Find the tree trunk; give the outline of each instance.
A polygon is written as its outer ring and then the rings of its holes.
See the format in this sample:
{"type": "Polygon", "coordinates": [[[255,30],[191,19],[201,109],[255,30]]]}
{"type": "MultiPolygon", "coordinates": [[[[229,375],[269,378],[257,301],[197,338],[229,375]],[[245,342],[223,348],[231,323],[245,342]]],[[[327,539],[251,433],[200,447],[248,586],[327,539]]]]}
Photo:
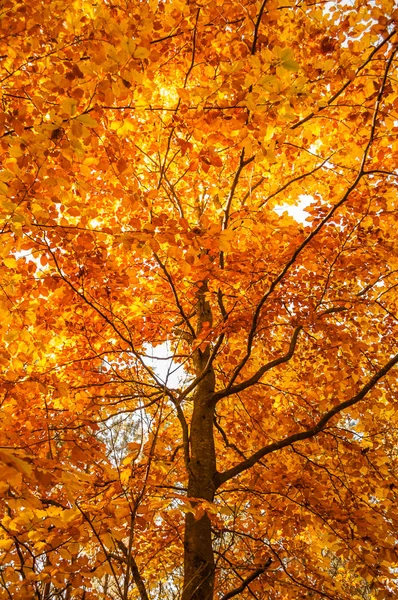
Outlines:
{"type": "MultiPolygon", "coordinates": [[[[212,503],[214,497],[214,476],[216,472],[216,460],[213,429],[214,408],[209,404],[209,398],[215,389],[215,378],[214,371],[211,366],[195,390],[192,418],[190,432],[190,445],[191,455],[189,467],[188,490],[188,497],[202,499],[212,503]]],[[[184,583],[182,600],[213,600],[215,566],[211,530],[211,523],[207,514],[196,520],[193,514],[187,513],[185,524],[184,583]]],[[[211,323],[210,307],[205,299],[206,286],[203,285],[200,292],[198,306],[198,332],[200,332],[205,321],[211,323]]],[[[200,375],[204,371],[210,355],[210,346],[203,351],[197,350],[194,357],[196,374],[200,375]]]]}

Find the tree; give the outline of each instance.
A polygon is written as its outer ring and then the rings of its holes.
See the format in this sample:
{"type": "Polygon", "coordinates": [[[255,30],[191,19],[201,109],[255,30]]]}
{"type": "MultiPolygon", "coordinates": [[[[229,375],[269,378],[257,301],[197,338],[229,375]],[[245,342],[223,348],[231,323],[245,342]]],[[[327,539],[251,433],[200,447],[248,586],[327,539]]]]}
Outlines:
{"type": "Polygon", "coordinates": [[[2,11],[1,63],[2,83],[0,200],[1,222],[1,345],[0,552],[0,598],[227,600],[232,597],[277,600],[304,598],[382,600],[397,597],[397,479],[396,338],[398,270],[396,220],[398,137],[397,10],[392,0],[326,3],[320,0],[219,0],[33,1],[4,0],[2,11]]]}

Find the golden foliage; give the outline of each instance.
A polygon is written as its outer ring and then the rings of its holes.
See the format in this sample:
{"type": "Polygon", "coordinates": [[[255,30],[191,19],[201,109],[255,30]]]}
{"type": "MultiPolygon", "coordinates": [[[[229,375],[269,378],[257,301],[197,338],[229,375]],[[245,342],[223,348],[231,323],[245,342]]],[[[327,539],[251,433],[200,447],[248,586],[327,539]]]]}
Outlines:
{"type": "Polygon", "coordinates": [[[338,2],[314,0],[218,0],[36,1],[3,0],[1,32],[0,308],[1,312],[0,598],[171,599],[183,592],[184,521],[211,519],[216,598],[382,600],[397,596],[397,482],[396,325],[398,317],[397,170],[398,150],[397,9],[393,0],[338,2]],[[189,496],[194,476],[190,465],[199,445],[214,444],[217,471],[200,493],[189,496]],[[204,401],[215,424],[208,440],[198,440],[190,419],[204,401]],[[201,397],[204,381],[213,387],[201,397]]]}

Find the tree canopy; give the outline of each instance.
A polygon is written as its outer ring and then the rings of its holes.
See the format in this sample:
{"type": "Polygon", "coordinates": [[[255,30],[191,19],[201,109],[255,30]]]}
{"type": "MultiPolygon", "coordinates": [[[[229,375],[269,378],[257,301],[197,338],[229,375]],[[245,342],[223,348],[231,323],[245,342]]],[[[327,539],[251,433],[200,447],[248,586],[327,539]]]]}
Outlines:
{"type": "Polygon", "coordinates": [[[398,253],[397,234],[398,86],[397,31],[398,11],[393,0],[241,0],[31,0],[3,0],[1,17],[0,208],[0,365],[0,599],[223,600],[234,598],[264,600],[381,600],[398,597],[397,504],[398,433],[397,386],[398,253]]]}

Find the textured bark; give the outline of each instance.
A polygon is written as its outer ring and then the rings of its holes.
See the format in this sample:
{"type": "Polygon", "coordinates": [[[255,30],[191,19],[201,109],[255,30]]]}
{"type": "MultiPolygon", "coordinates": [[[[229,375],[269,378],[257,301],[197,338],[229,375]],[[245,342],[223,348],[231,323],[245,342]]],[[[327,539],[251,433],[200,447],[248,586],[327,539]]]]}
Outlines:
{"type": "MultiPolygon", "coordinates": [[[[216,462],[213,427],[214,408],[209,400],[215,389],[215,376],[211,366],[195,389],[193,411],[190,432],[190,457],[188,487],[188,497],[202,499],[212,502],[214,498],[214,477],[216,473],[216,462]]],[[[209,517],[205,514],[196,521],[193,514],[187,514],[185,528],[184,581],[182,600],[213,600],[215,563],[212,545],[211,525],[209,517]]],[[[204,284],[200,290],[198,306],[198,332],[200,332],[205,321],[211,324],[211,315],[209,306],[205,299],[206,286],[204,284]]],[[[194,358],[195,362],[196,374],[201,375],[206,368],[210,354],[210,347],[202,351],[197,351],[194,358]]]]}

